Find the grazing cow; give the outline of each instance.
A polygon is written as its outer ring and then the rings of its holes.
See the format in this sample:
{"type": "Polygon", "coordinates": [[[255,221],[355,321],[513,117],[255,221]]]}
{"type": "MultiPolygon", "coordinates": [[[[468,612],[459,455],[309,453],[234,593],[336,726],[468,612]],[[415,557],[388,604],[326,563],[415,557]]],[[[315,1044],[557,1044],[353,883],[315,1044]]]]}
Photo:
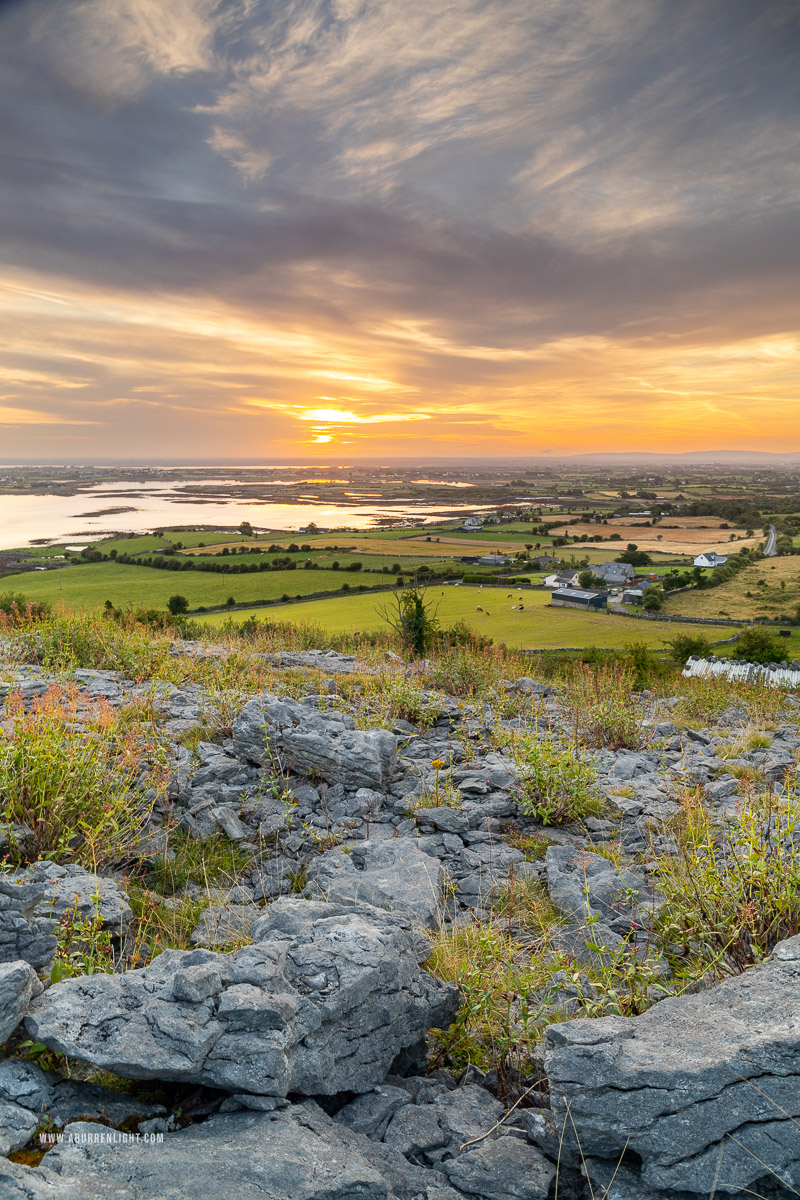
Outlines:
{"type": "Polygon", "coordinates": [[[488,611],[490,610],[483,610],[485,611],[485,615],[491,616],[491,613],[488,611]]]}
{"type": "Polygon", "coordinates": [[[519,607],[518,611],[520,611],[520,612],[524,611],[524,605],[520,604],[519,607]]]}
{"type": "Polygon", "coordinates": [[[510,592],[507,596],[507,598],[513,598],[513,594],[511,593],[510,592]]]}
{"type": "Polygon", "coordinates": [[[480,605],[477,605],[476,607],[476,611],[478,612],[482,612],[484,611],[480,605]]]}

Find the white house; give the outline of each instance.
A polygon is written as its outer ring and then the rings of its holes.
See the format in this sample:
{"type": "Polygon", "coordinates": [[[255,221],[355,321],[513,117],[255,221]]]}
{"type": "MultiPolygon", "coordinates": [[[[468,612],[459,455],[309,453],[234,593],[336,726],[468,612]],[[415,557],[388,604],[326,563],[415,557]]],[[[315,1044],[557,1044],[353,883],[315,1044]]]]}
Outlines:
{"type": "Polygon", "coordinates": [[[462,529],[467,530],[474,530],[482,528],[483,524],[483,518],[473,516],[469,516],[463,521],[462,529]]]}
{"type": "Polygon", "coordinates": [[[577,585],[580,569],[567,570],[547,576],[543,581],[546,588],[555,589],[571,588],[577,585]]]}
{"type": "Polygon", "coordinates": [[[699,567],[713,568],[725,565],[727,561],[727,556],[722,556],[714,552],[710,551],[699,554],[694,560],[694,566],[699,567]]]}

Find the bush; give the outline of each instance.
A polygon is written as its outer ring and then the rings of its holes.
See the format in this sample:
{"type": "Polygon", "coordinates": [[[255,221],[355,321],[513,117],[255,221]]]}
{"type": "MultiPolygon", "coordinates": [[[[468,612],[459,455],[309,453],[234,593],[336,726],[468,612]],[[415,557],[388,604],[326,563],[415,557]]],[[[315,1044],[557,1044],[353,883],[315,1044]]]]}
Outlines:
{"type": "Polygon", "coordinates": [[[50,615],[51,607],[47,602],[29,600],[23,594],[9,592],[0,595],[0,629],[4,626],[13,626],[43,619],[50,615]]]}
{"type": "Polygon", "coordinates": [[[699,658],[706,658],[711,652],[711,647],[707,638],[703,635],[687,634],[680,634],[667,643],[672,659],[682,666],[689,657],[695,656],[699,658]]]}
{"type": "Polygon", "coordinates": [[[544,824],[571,823],[580,821],[591,815],[597,816],[604,810],[604,803],[597,787],[597,773],[594,767],[571,747],[561,747],[551,740],[533,735],[523,735],[513,742],[513,755],[520,774],[520,782],[522,791],[521,806],[527,814],[538,818],[544,824]]]}
{"type": "Polygon", "coordinates": [[[733,648],[733,657],[746,661],[762,664],[782,661],[784,657],[784,648],[766,628],[751,627],[743,630],[733,648]]]}
{"type": "Polygon", "coordinates": [[[167,604],[167,608],[170,613],[174,615],[180,615],[187,612],[189,605],[186,597],[180,594],[176,594],[169,597],[167,604]]]}
{"type": "Polygon", "coordinates": [[[643,607],[646,612],[657,612],[661,610],[663,606],[663,596],[659,589],[649,588],[644,592],[643,601],[643,607]]]}
{"type": "Polygon", "coordinates": [[[736,817],[730,820],[722,836],[699,800],[691,798],[685,802],[683,822],[677,830],[678,849],[676,855],[659,860],[659,885],[666,901],[658,927],[662,939],[685,958],[698,960],[701,969],[737,973],[762,960],[779,941],[800,933],[800,833],[794,796],[746,796],[736,817]]]}
{"type": "Polygon", "coordinates": [[[415,656],[424,655],[432,646],[438,627],[436,611],[426,599],[424,587],[410,586],[400,592],[394,593],[391,600],[378,609],[379,614],[399,636],[407,652],[415,656]]]}

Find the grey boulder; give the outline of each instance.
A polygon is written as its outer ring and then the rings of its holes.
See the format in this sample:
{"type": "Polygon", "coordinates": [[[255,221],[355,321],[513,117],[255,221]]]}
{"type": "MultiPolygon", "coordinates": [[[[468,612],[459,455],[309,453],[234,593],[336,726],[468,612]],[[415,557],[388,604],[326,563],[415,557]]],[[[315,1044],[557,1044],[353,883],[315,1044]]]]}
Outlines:
{"type": "Polygon", "coordinates": [[[249,1200],[460,1200],[443,1174],[412,1166],[398,1153],[334,1123],[312,1101],[273,1112],[246,1112],[218,1115],[179,1132],[164,1135],[164,1142],[156,1147],[144,1141],[115,1141],[98,1125],[74,1124],[66,1127],[64,1140],[50,1151],[39,1168],[29,1169],[10,1162],[0,1163],[0,1193],[4,1200],[155,1200],[185,1200],[189,1192],[194,1200],[218,1200],[222,1197],[249,1200]]]}
{"type": "Polygon", "coordinates": [[[17,1027],[25,1014],[32,999],[43,991],[43,985],[33,969],[27,962],[21,960],[16,962],[0,963],[0,1044],[4,1043],[17,1027]]]}
{"type": "Polygon", "coordinates": [[[290,698],[266,694],[246,704],[233,726],[233,743],[238,756],[265,766],[287,768],[299,774],[318,777],[330,783],[340,783],[345,789],[372,788],[383,792],[390,785],[397,771],[396,739],[387,730],[375,729],[363,732],[355,730],[353,718],[339,713],[324,713],[301,704],[290,698]]]}
{"type": "Polygon", "coordinates": [[[0,962],[13,962],[24,960],[37,970],[47,967],[52,961],[57,946],[53,920],[42,916],[38,908],[43,896],[42,886],[29,880],[26,876],[5,876],[0,873],[0,962]]]}
{"type": "Polygon", "coordinates": [[[25,1025],[32,1036],[54,1049],[126,1077],[193,1082],[227,1090],[274,1096],[332,1094],[345,1090],[363,1093],[382,1081],[400,1051],[417,1052],[429,1027],[446,1027],[454,1019],[458,994],[452,985],[441,983],[419,968],[430,951],[426,939],[414,933],[408,920],[365,905],[338,905],[288,898],[276,901],[252,928],[253,944],[227,956],[207,950],[163,952],[146,968],[119,975],[98,975],[62,981],[32,1003],[25,1025]]]}
{"type": "Polygon", "coordinates": [[[58,1127],[81,1118],[105,1121],[111,1125],[119,1125],[131,1117],[150,1117],[165,1111],[160,1105],[141,1103],[121,1093],[96,1084],[62,1078],[56,1072],[44,1070],[34,1063],[13,1058],[0,1061],[0,1154],[7,1154],[26,1145],[31,1139],[43,1118],[48,1118],[58,1127]]]}
{"type": "Polygon", "coordinates": [[[800,1183],[800,978],[800,939],[800,935],[779,944],[768,962],[699,993],[668,998],[638,1017],[579,1020],[550,1026],[545,1035],[545,1064],[554,1114],[562,1122],[568,1105],[585,1156],[617,1159],[626,1147],[641,1157],[644,1187],[709,1195],[713,1191],[738,1194],[772,1172],[796,1189],[800,1183]]]}
{"type": "Polygon", "coordinates": [[[443,1166],[453,1186],[465,1195],[483,1200],[547,1200],[551,1183],[556,1176],[556,1169],[536,1148],[512,1136],[504,1136],[494,1141],[486,1141],[455,1158],[448,1160],[443,1166]]]}
{"type": "Polygon", "coordinates": [[[59,921],[71,910],[83,920],[99,916],[103,928],[119,933],[126,932],[132,918],[132,912],[125,893],[113,880],[98,876],[75,864],[62,865],[42,859],[11,878],[23,883],[38,885],[43,891],[36,910],[37,916],[59,921]]]}
{"type": "Polygon", "coordinates": [[[590,918],[599,918],[613,930],[619,933],[627,932],[633,923],[647,923],[657,904],[653,886],[640,870],[629,867],[616,867],[613,862],[596,853],[567,846],[549,846],[546,855],[546,880],[551,899],[555,905],[575,921],[584,923],[590,918]]]}
{"type": "Polygon", "coordinates": [[[444,872],[440,861],[421,851],[416,838],[391,838],[380,841],[367,841],[353,846],[349,854],[336,849],[328,851],[312,862],[307,871],[309,894],[323,896],[331,901],[359,900],[374,906],[400,912],[413,917],[424,925],[433,926],[441,912],[444,872]]]}

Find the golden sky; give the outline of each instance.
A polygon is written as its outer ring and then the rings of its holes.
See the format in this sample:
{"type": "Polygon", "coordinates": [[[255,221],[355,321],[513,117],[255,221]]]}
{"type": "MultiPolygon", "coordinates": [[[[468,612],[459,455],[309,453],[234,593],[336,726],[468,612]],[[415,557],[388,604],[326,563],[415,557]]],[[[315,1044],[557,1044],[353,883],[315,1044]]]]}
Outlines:
{"type": "Polygon", "coordinates": [[[19,0],[0,16],[0,153],[0,448],[3,458],[182,457],[228,458],[504,455],[720,449],[800,450],[796,68],[797,6],[787,0],[641,0],[460,0],[442,7],[420,0],[225,0],[19,0]]]}

